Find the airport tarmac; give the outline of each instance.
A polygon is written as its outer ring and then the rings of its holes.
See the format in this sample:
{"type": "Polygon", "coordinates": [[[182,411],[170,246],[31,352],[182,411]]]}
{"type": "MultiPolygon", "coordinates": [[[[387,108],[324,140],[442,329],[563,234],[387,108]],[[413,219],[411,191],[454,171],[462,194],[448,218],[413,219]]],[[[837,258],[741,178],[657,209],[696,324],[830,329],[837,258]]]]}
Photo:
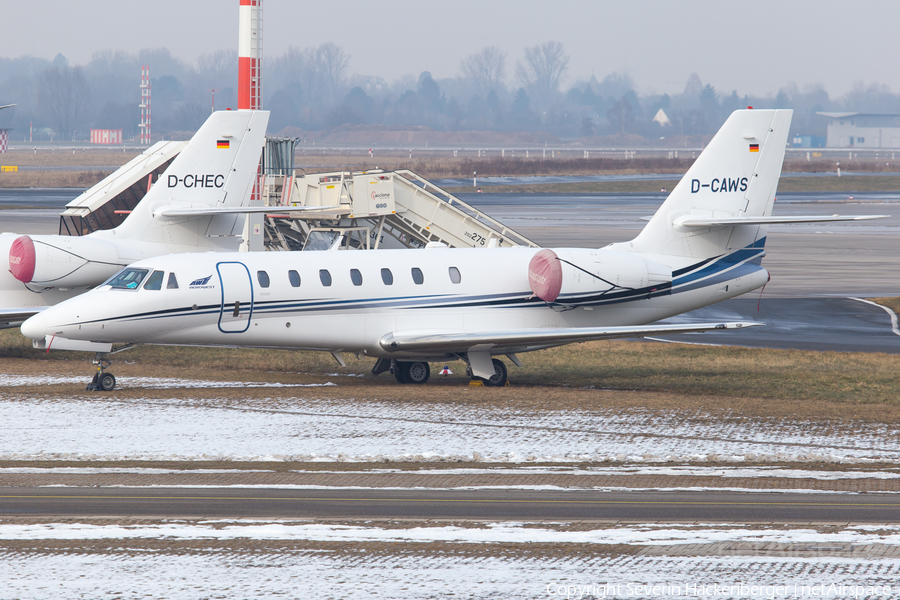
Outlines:
{"type": "Polygon", "coordinates": [[[0,188],[0,206],[17,207],[8,209],[0,210],[0,232],[40,234],[59,234],[59,214],[64,208],[66,204],[81,194],[85,190],[74,188],[42,188],[12,189],[0,188]]]}
{"type": "Polygon", "coordinates": [[[729,321],[752,321],[765,323],[765,327],[756,327],[740,331],[718,332],[664,336],[652,339],[687,343],[737,345],[750,347],[851,352],[875,352],[900,353],[900,331],[887,310],[852,298],[790,297],[759,298],[759,294],[748,294],[755,297],[737,298],[664,320],[671,323],[683,323],[701,320],[714,322],[729,321]]]}
{"type": "Polygon", "coordinates": [[[20,189],[0,188],[0,205],[7,206],[20,206],[24,208],[45,207],[57,208],[61,211],[67,203],[79,196],[85,190],[80,188],[26,188],[20,189]]]}

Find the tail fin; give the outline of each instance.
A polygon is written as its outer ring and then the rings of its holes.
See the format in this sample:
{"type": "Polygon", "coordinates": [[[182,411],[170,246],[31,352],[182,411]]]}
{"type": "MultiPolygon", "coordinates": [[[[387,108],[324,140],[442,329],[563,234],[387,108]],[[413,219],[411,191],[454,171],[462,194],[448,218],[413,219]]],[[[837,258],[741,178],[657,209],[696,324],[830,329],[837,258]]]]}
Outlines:
{"type": "Polygon", "coordinates": [[[733,224],[735,219],[770,216],[781,171],[792,114],[791,110],[747,110],[734,111],[643,230],[633,241],[622,245],[629,251],[649,254],[679,256],[702,259],[716,256],[753,245],[762,246],[767,232],[767,224],[733,224]],[[704,227],[681,225],[692,217],[696,220],[733,219],[729,224],[704,227]]]}
{"type": "Polygon", "coordinates": [[[231,214],[159,219],[153,216],[161,207],[198,208],[217,208],[241,206],[249,202],[251,186],[255,183],[269,115],[267,111],[217,111],[211,115],[124,222],[114,230],[95,232],[92,236],[108,239],[162,243],[172,246],[174,252],[182,250],[176,246],[184,246],[194,250],[205,249],[237,249],[244,216],[231,214]]]}

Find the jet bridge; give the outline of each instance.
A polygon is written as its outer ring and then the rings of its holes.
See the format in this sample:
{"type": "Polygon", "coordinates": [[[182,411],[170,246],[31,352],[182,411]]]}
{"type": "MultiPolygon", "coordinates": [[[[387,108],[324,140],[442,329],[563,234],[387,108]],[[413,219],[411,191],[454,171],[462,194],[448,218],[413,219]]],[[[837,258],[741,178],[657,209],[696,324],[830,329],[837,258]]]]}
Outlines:
{"type": "Polygon", "coordinates": [[[262,187],[266,206],[272,207],[272,213],[266,215],[266,248],[270,250],[292,250],[330,248],[419,248],[435,242],[451,247],[509,247],[538,245],[475,208],[408,170],[389,172],[375,170],[362,172],[332,172],[298,176],[267,176],[262,187]],[[290,207],[302,207],[311,212],[290,212],[290,207]],[[322,207],[322,212],[313,211],[314,207],[322,207]]]}

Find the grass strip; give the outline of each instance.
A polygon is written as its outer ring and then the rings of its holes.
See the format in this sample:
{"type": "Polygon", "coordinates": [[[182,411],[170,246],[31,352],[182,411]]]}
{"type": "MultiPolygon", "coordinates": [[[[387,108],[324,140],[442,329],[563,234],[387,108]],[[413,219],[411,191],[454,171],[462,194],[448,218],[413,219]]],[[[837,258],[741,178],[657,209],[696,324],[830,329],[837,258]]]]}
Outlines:
{"type": "Polygon", "coordinates": [[[110,171],[99,171],[88,170],[84,171],[23,171],[7,173],[0,173],[0,188],[87,188],[94,185],[110,175],[110,171]]]}
{"type": "Polygon", "coordinates": [[[869,300],[889,308],[900,316],[900,297],[881,297],[879,298],[870,298],[869,300]]]}
{"type": "MultiPolygon", "coordinates": [[[[626,341],[604,341],[571,345],[522,355],[523,370],[509,365],[511,379],[516,387],[620,390],[752,400],[813,401],[853,405],[872,404],[900,406],[900,355],[877,353],[851,353],[702,346],[626,341]]],[[[278,381],[280,374],[368,373],[374,361],[345,354],[346,368],[340,368],[329,354],[280,350],[154,346],[141,346],[116,356],[116,360],[148,366],[188,365],[201,372],[222,373],[223,379],[233,380],[236,372],[268,373],[278,381]]],[[[90,358],[88,353],[55,352],[48,354],[31,348],[30,342],[14,329],[0,332],[0,358],[21,358],[36,362],[90,358]]],[[[453,371],[464,371],[464,365],[451,362],[453,371]]],[[[164,369],[145,369],[163,377],[164,369]]]]}

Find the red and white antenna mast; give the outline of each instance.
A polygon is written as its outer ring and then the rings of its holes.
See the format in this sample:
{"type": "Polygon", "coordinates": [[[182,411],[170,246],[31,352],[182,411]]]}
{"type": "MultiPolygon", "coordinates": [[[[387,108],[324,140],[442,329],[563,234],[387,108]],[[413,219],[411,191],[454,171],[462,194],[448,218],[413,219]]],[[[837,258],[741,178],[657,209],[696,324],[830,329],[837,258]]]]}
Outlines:
{"type": "Polygon", "coordinates": [[[141,122],[139,126],[141,131],[140,138],[142,144],[151,145],[151,90],[149,74],[149,66],[143,66],[141,77],[141,102],[140,106],[141,110],[141,122]]]}
{"type": "Polygon", "coordinates": [[[247,109],[258,110],[262,109],[262,73],[261,69],[262,55],[262,33],[263,13],[262,0],[239,0],[240,4],[239,13],[239,68],[238,94],[238,109],[247,109]]]}

